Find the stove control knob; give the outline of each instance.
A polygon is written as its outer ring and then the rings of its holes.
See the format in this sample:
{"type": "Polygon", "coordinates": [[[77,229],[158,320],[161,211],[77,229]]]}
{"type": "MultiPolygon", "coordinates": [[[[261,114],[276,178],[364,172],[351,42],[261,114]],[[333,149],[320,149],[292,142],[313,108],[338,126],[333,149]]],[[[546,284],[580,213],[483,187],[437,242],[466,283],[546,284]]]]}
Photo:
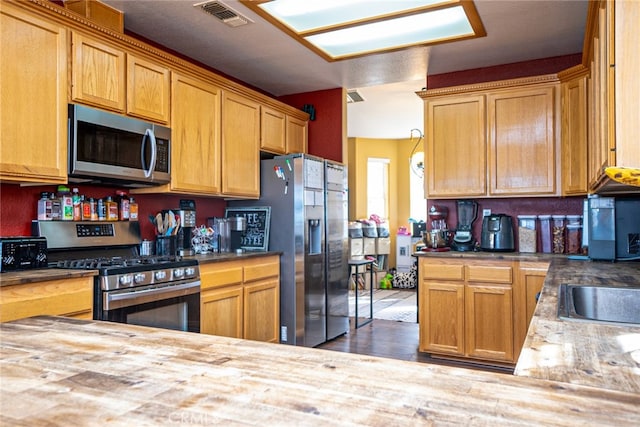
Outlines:
{"type": "Polygon", "coordinates": [[[158,280],[164,280],[166,277],[166,271],[162,270],[155,272],[155,279],[158,280]]]}
{"type": "Polygon", "coordinates": [[[120,285],[127,285],[127,286],[132,284],[133,279],[132,275],[123,275],[119,277],[119,281],[120,285]]]}
{"type": "Polygon", "coordinates": [[[174,269],[174,277],[178,278],[179,279],[183,277],[184,277],[185,272],[184,268],[176,268],[178,269],[174,269]]]}
{"type": "Polygon", "coordinates": [[[146,278],[146,274],[142,273],[136,273],[134,277],[134,282],[137,284],[144,282],[144,281],[146,278]]]}
{"type": "Polygon", "coordinates": [[[195,275],[195,268],[191,267],[187,267],[185,270],[185,274],[190,277],[195,275]]]}

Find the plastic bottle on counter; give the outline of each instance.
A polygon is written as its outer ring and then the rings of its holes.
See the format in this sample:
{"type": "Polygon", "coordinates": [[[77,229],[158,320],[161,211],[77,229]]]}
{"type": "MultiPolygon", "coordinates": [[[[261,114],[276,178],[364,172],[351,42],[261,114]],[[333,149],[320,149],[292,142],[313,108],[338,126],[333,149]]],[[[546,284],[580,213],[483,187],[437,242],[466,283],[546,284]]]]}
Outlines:
{"type": "Polygon", "coordinates": [[[536,252],[537,245],[536,222],[536,215],[518,215],[518,241],[519,243],[518,248],[519,252],[532,253],[536,252]]]}
{"type": "Polygon", "coordinates": [[[129,220],[132,221],[138,221],[139,217],[139,209],[138,204],[133,197],[130,197],[129,202],[129,220]]]}
{"type": "Polygon", "coordinates": [[[116,192],[116,200],[118,207],[118,219],[122,221],[127,221],[130,217],[130,202],[129,198],[125,192],[120,190],[116,192]]]}
{"type": "Polygon", "coordinates": [[[567,215],[566,232],[565,253],[570,254],[577,254],[581,253],[582,239],[582,215],[567,215]]]}
{"type": "Polygon", "coordinates": [[[79,188],[72,188],[72,219],[75,221],[82,221],[82,202],[81,197],[79,193],[79,188]]]}
{"type": "Polygon", "coordinates": [[[51,207],[52,205],[51,210],[52,220],[61,220],[62,218],[62,207],[61,200],[54,194],[56,193],[50,193],[51,207]]]}
{"type": "Polygon", "coordinates": [[[102,199],[98,199],[97,204],[97,218],[99,221],[103,221],[107,220],[107,208],[104,200],[102,199]]]}
{"type": "Polygon", "coordinates": [[[82,211],[81,217],[82,221],[90,221],[91,219],[91,211],[90,200],[83,195],[81,197],[81,213],[82,211]]]}
{"type": "Polygon", "coordinates": [[[111,196],[107,196],[106,200],[104,202],[106,210],[106,220],[109,221],[117,221],[119,217],[118,214],[118,203],[113,200],[111,196]]]}
{"type": "Polygon", "coordinates": [[[565,215],[552,215],[552,223],[553,253],[558,254],[564,253],[565,245],[565,215]]]}
{"type": "Polygon", "coordinates": [[[62,209],[62,214],[61,219],[65,221],[71,221],[74,219],[73,210],[73,198],[70,192],[68,187],[60,185],[62,186],[58,186],[58,197],[60,198],[62,209]]]}
{"type": "Polygon", "coordinates": [[[93,198],[89,198],[90,214],[90,221],[97,221],[98,219],[98,205],[97,201],[93,198]]]}
{"type": "Polygon", "coordinates": [[[551,215],[539,215],[538,218],[540,222],[540,233],[541,251],[544,253],[552,253],[552,242],[551,219],[551,215]]]}
{"type": "Polygon", "coordinates": [[[42,192],[41,197],[38,201],[37,206],[37,216],[38,220],[49,221],[53,219],[52,212],[52,201],[49,196],[49,192],[42,192]]]}

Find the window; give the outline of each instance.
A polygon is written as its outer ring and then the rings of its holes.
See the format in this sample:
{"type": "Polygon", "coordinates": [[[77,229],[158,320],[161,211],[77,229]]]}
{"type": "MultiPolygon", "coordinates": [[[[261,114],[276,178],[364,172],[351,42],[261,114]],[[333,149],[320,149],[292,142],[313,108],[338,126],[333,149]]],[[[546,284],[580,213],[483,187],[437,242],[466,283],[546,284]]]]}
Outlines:
{"type": "Polygon", "coordinates": [[[389,180],[389,159],[381,158],[369,158],[367,168],[367,215],[376,214],[383,218],[388,218],[389,209],[388,208],[389,180]]]}
{"type": "Polygon", "coordinates": [[[413,154],[410,160],[410,217],[418,221],[426,221],[426,200],[424,196],[424,152],[418,152],[413,154]]]}

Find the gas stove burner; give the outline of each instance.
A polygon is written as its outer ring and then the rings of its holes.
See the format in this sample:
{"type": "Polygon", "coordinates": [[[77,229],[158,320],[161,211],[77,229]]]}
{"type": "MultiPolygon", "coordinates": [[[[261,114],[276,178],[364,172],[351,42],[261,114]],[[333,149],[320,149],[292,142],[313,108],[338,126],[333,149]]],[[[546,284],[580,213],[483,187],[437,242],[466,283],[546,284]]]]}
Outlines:
{"type": "Polygon", "coordinates": [[[56,267],[60,268],[83,269],[96,269],[112,267],[124,267],[155,264],[161,264],[180,261],[182,257],[173,255],[163,255],[161,256],[124,257],[107,257],[80,259],[62,260],[57,262],[56,267]]]}

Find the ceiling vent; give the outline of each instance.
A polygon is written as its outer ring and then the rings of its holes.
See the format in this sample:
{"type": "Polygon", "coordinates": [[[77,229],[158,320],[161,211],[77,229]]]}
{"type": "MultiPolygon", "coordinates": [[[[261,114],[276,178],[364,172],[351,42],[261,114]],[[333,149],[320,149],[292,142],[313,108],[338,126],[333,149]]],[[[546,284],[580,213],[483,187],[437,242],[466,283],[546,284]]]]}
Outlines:
{"type": "Polygon", "coordinates": [[[365,100],[359,93],[357,90],[349,90],[351,91],[347,91],[347,103],[351,103],[362,102],[365,100]]]}
{"type": "Polygon", "coordinates": [[[248,18],[235,11],[220,1],[208,1],[205,2],[194,4],[194,6],[199,7],[205,12],[211,14],[228,26],[233,27],[242,26],[253,22],[248,18]]]}

